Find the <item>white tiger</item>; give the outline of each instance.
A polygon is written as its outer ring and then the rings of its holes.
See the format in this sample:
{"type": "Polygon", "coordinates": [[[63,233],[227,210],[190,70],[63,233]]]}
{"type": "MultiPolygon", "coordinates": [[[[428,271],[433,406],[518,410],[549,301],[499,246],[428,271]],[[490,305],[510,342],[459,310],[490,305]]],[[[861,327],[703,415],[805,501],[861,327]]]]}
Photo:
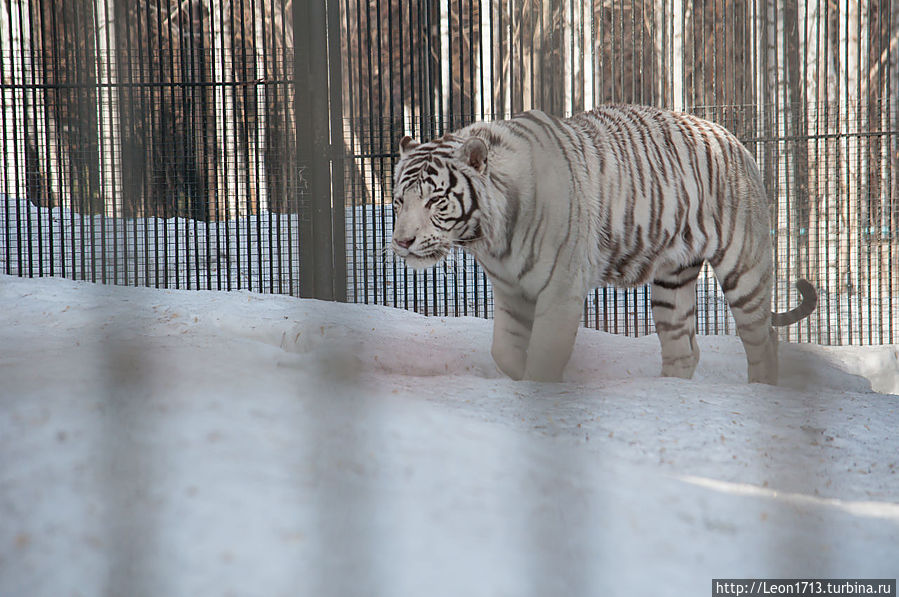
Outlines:
{"type": "Polygon", "coordinates": [[[606,106],[562,120],[534,110],[504,121],[477,123],[425,144],[404,137],[395,171],[393,252],[418,270],[438,263],[454,245],[473,255],[492,281],[494,296],[494,333],[491,353],[499,369],[513,379],[559,380],[573,348],[585,297],[592,288],[607,284],[627,287],[651,283],[651,308],[662,348],[662,375],[691,378],[700,354],[695,338],[695,282],[704,260],[711,263],[729,304],[747,355],[749,381],[777,384],[777,337],[771,325],[788,325],[810,315],[817,302],[816,291],[805,279],[796,284],[803,298],[800,306],[786,313],[771,314],[772,254],[767,200],[757,165],[743,145],[724,127],[690,115],[641,106],[606,106]]]}

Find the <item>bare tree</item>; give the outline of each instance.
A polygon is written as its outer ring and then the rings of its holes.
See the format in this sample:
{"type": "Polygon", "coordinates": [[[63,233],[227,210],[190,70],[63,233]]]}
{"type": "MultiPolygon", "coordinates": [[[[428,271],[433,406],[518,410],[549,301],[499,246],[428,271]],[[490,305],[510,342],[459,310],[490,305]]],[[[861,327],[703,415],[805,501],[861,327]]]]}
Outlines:
{"type": "Polygon", "coordinates": [[[100,163],[101,193],[106,215],[110,217],[119,217],[123,215],[122,202],[122,174],[120,161],[121,151],[121,143],[116,47],[115,3],[111,0],[94,0],[95,34],[96,78],[98,84],[97,99],[97,113],[98,135],[100,150],[100,163]]]}
{"type": "Polygon", "coordinates": [[[59,132],[52,102],[48,96],[52,93],[46,86],[47,63],[40,44],[43,26],[41,6],[34,0],[11,0],[0,8],[0,51],[5,61],[0,67],[4,83],[19,86],[5,89],[0,99],[3,121],[0,131],[6,141],[3,145],[4,170],[0,175],[0,192],[27,199],[34,204],[45,206],[59,205],[61,200],[69,197],[69,188],[64,174],[65,166],[64,153],[57,142],[59,132]]]}
{"type": "Polygon", "coordinates": [[[24,88],[27,72],[31,70],[26,64],[24,59],[33,55],[31,48],[30,25],[25,28],[24,23],[30,23],[30,12],[27,0],[8,0],[0,10],[0,53],[3,59],[3,83],[11,86],[3,89],[1,98],[3,131],[3,151],[2,192],[15,197],[28,198],[23,151],[26,141],[25,129],[19,124],[25,120],[26,100],[24,88]],[[21,85],[21,89],[16,89],[13,85],[21,85]]]}
{"type": "Polygon", "coordinates": [[[808,233],[809,229],[808,146],[807,134],[808,130],[806,107],[805,83],[802,71],[805,53],[800,45],[800,31],[799,18],[800,4],[798,0],[788,0],[784,3],[783,20],[786,88],[785,93],[786,134],[789,139],[787,157],[792,166],[789,172],[791,195],[789,199],[790,218],[789,235],[795,244],[792,248],[793,262],[790,266],[792,277],[807,275],[806,267],[809,261],[808,233]]]}
{"type": "Polygon", "coordinates": [[[685,30],[686,16],[684,2],[677,0],[673,0],[671,16],[672,17],[671,82],[672,107],[676,110],[683,110],[685,106],[685,30]]]}
{"type": "Polygon", "coordinates": [[[840,282],[842,288],[849,292],[858,291],[861,271],[858,259],[858,215],[860,187],[862,181],[860,169],[864,167],[859,151],[861,124],[860,99],[859,94],[861,73],[868,70],[863,66],[867,59],[860,50],[860,41],[866,34],[867,19],[863,16],[859,3],[852,0],[842,0],[839,5],[840,13],[839,45],[841,57],[841,80],[844,85],[839,94],[840,116],[845,132],[841,149],[841,170],[844,174],[840,195],[846,198],[846,202],[840,212],[839,254],[840,282]]]}
{"type": "Polygon", "coordinates": [[[285,212],[289,209],[292,190],[296,188],[296,141],[294,133],[296,126],[293,109],[294,86],[280,83],[289,80],[293,61],[294,36],[292,22],[292,0],[261,4],[265,7],[270,7],[266,19],[271,31],[265,35],[270,38],[268,62],[271,70],[265,74],[278,82],[271,86],[271,92],[266,94],[265,145],[265,178],[269,206],[273,211],[285,212]]]}
{"type": "MultiPolygon", "coordinates": [[[[887,154],[884,160],[884,164],[887,171],[885,188],[888,195],[884,203],[887,211],[885,222],[887,229],[893,231],[891,236],[892,246],[886,256],[887,264],[899,263],[899,135],[893,133],[885,145],[887,154]]],[[[889,75],[886,80],[886,118],[887,130],[899,131],[899,2],[894,0],[890,3],[889,24],[888,30],[892,32],[888,44],[889,75]]],[[[892,292],[899,290],[899,267],[893,267],[889,273],[888,289],[892,292]]]]}
{"type": "MultiPolygon", "coordinates": [[[[254,171],[251,177],[255,185],[256,213],[269,211],[268,190],[262,177],[264,170],[258,167],[266,155],[267,141],[267,90],[265,85],[256,85],[254,103],[255,115],[254,138],[249,140],[252,148],[250,163],[254,165],[254,171]]],[[[253,34],[254,80],[263,82],[268,79],[266,57],[268,46],[265,25],[270,7],[267,11],[265,2],[254,3],[252,26],[253,34]]]]}

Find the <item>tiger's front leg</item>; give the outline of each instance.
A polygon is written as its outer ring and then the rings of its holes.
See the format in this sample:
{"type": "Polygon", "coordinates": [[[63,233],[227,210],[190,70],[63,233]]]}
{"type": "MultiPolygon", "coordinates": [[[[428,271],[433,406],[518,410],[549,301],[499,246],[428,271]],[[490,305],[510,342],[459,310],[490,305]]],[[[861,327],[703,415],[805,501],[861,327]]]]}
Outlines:
{"type": "Polygon", "coordinates": [[[535,304],[522,297],[507,294],[494,288],[494,328],[491,354],[498,368],[505,374],[516,381],[522,379],[526,366],[528,345],[531,336],[534,317],[535,304]]]}
{"type": "Polygon", "coordinates": [[[571,356],[581,318],[582,298],[567,297],[559,299],[548,299],[538,301],[531,335],[527,353],[527,363],[524,374],[525,379],[544,382],[561,381],[563,371],[571,356]]]}

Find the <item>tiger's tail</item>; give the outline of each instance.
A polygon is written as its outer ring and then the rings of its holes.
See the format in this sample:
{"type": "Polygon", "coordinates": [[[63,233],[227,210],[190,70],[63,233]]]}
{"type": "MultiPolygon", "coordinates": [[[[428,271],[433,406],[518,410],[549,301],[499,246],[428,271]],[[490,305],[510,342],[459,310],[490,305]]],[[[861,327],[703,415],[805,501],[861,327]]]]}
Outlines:
{"type": "Polygon", "coordinates": [[[778,327],[787,326],[795,323],[809,316],[816,309],[818,299],[816,290],[810,282],[804,279],[799,279],[796,283],[796,287],[802,298],[800,305],[795,308],[785,312],[779,313],[772,313],[771,324],[778,327]]]}

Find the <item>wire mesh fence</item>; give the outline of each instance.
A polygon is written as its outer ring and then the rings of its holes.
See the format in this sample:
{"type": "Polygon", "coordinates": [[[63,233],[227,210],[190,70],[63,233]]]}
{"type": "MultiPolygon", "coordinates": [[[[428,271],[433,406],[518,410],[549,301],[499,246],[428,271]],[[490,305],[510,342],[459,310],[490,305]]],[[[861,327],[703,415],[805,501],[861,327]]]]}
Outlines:
{"type": "MultiPolygon", "coordinates": [[[[693,530],[708,535],[685,559],[721,547],[721,532],[772,518],[736,543],[765,545],[757,564],[778,566],[847,537],[865,562],[872,537],[891,544],[884,516],[889,459],[890,418],[871,417],[883,396],[865,400],[863,380],[821,361],[809,369],[832,380],[765,401],[743,400],[757,390],[719,392],[723,400],[684,405],[680,390],[653,402],[657,387],[642,349],[608,360],[605,370],[644,359],[611,399],[595,400],[597,383],[517,389],[498,379],[486,352],[446,364],[444,341],[467,343],[456,325],[426,343],[398,337],[399,319],[370,332],[367,318],[305,300],[218,304],[222,295],[92,292],[74,284],[53,295],[51,284],[12,284],[1,293],[16,309],[4,336],[2,442],[10,463],[3,482],[6,594],[60,594],[58,587],[96,594],[198,594],[220,585],[233,592],[295,594],[413,593],[472,571],[500,570],[499,581],[472,573],[474,591],[506,586],[512,594],[584,593],[614,584],[693,530]],[[621,551],[619,538],[635,537],[629,517],[638,508],[662,511],[686,491],[698,507],[651,519],[670,532],[621,551]],[[721,501],[736,485],[761,491],[746,517],[727,522],[747,504],[721,501]],[[443,572],[408,557],[436,546],[443,572]],[[657,448],[631,440],[640,434],[660,437],[657,448]],[[819,437],[841,449],[822,459],[819,437]],[[865,506],[855,519],[833,504],[865,506]],[[451,382],[460,399],[438,397],[451,382]]],[[[304,0],[3,0],[0,4],[0,273],[162,288],[259,291],[304,295],[311,234],[323,222],[340,223],[336,252],[345,262],[348,300],[389,305],[426,314],[492,317],[491,285],[476,263],[462,252],[422,274],[407,269],[390,254],[392,171],[401,135],[430,138],[473,121],[503,118],[532,107],[563,116],[605,101],[650,103],[698,113],[734,130],[757,157],[769,187],[777,265],[777,309],[795,304],[791,283],[803,275],[821,292],[820,309],[788,338],[832,344],[898,342],[899,242],[898,1],[714,0],[701,4],[659,0],[319,0],[339,26],[321,37],[341,48],[319,72],[334,88],[301,89],[298,61],[304,0]],[[326,175],[341,178],[330,196],[312,197],[303,145],[327,146],[326,175]],[[304,139],[303,92],[340,105],[319,139],[304,139]],[[309,217],[312,200],[327,213],[309,217]]],[[[647,289],[599,288],[584,303],[585,325],[636,336],[653,332],[647,289]]],[[[699,333],[731,333],[735,327],[711,271],[697,285],[699,333]]],[[[825,553],[821,571],[841,562],[825,553]]]]}
{"type": "MultiPolygon", "coordinates": [[[[336,252],[346,256],[346,293],[349,300],[398,306],[426,314],[492,316],[491,289],[483,271],[464,253],[422,274],[409,271],[389,253],[392,181],[397,140],[406,134],[430,139],[474,121],[504,118],[534,107],[563,117],[602,103],[644,103],[692,112],[729,127],[755,155],[768,186],[776,264],[776,310],[795,305],[794,280],[805,276],[819,288],[821,305],[812,318],[783,332],[788,339],[827,343],[895,343],[899,334],[899,85],[899,8],[895,1],[718,0],[699,4],[664,0],[327,0],[341,52],[327,55],[330,86],[316,92],[341,108],[326,129],[332,172],[342,167],[342,188],[323,200],[346,237],[336,252]]],[[[195,289],[245,289],[301,295],[301,255],[311,241],[300,234],[322,224],[305,216],[307,163],[299,163],[297,130],[307,131],[297,119],[293,1],[117,1],[7,0],[0,9],[0,195],[0,271],[17,275],[56,275],[112,283],[195,289]]],[[[585,325],[634,336],[653,332],[647,289],[600,288],[584,304],[585,325]]],[[[704,270],[698,288],[700,333],[732,333],[733,323],[712,272],[704,270]]]]}
{"type": "MultiPolygon", "coordinates": [[[[357,300],[395,305],[425,313],[491,315],[491,290],[478,266],[464,255],[421,275],[404,271],[387,252],[392,169],[397,141],[404,135],[431,139],[477,120],[501,119],[531,108],[565,116],[605,103],[645,103],[690,112],[725,125],[744,142],[761,166],[769,196],[776,265],[775,309],[786,310],[798,303],[793,284],[798,277],[810,278],[820,292],[820,307],[812,318],[783,332],[785,338],[830,344],[895,342],[899,335],[899,275],[892,265],[899,256],[899,61],[897,4],[886,1],[845,2],[770,0],[718,0],[701,4],[666,0],[625,0],[541,2],[537,0],[433,0],[429,2],[342,0],[347,200],[356,218],[346,226],[370,245],[349,245],[351,295],[357,300]]],[[[601,329],[636,335],[653,332],[647,288],[631,289],[599,288],[585,302],[584,324],[601,329]]],[[[698,287],[697,329],[702,333],[732,333],[733,322],[711,270],[704,269],[698,287]]]]}
{"type": "Polygon", "coordinates": [[[293,102],[293,45],[289,6],[283,2],[120,2],[109,0],[82,2],[11,0],[0,9],[0,135],[2,139],[0,234],[0,270],[17,275],[55,275],[110,283],[193,289],[243,289],[298,293],[298,209],[300,198],[293,102]]]}

